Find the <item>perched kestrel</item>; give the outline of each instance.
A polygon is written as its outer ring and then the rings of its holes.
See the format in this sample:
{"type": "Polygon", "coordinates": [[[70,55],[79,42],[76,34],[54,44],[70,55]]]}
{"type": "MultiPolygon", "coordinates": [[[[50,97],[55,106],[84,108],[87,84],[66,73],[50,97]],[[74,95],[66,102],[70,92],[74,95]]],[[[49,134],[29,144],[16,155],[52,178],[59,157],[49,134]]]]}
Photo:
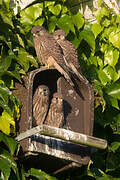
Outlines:
{"type": "Polygon", "coordinates": [[[52,35],[51,35],[46,31],[44,27],[40,26],[34,26],[31,31],[33,35],[34,39],[34,44],[37,56],[42,66],[43,65],[52,66],[56,68],[60,73],[64,75],[64,76],[69,82],[73,87],[74,85],[70,77],[70,74],[69,69],[66,65],[65,61],[64,60],[63,52],[61,48],[52,35]]]}
{"type": "Polygon", "coordinates": [[[56,30],[53,35],[54,39],[55,39],[62,49],[63,51],[64,57],[66,64],[77,76],[80,80],[85,82],[88,83],[87,79],[84,77],[83,76],[81,72],[80,65],[78,61],[78,56],[77,51],[73,44],[67,40],[65,38],[65,34],[64,30],[60,29],[58,30],[56,30]]]}
{"type": "Polygon", "coordinates": [[[45,85],[42,85],[38,86],[33,96],[33,119],[34,117],[33,122],[34,127],[36,125],[42,125],[45,119],[46,115],[48,111],[49,103],[49,94],[50,96],[49,88],[45,85]]]}
{"type": "Polygon", "coordinates": [[[49,110],[47,117],[45,121],[45,124],[51,126],[58,127],[62,127],[64,122],[64,118],[63,103],[63,99],[61,94],[59,93],[54,93],[53,96],[53,98],[52,98],[49,110]]]}

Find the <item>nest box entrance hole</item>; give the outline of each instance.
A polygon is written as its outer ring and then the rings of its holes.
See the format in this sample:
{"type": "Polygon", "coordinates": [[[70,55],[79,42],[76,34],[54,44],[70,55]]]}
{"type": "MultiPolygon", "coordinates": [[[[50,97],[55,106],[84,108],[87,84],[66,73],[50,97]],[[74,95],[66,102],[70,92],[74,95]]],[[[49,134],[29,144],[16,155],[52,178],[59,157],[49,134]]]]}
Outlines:
{"type": "Polygon", "coordinates": [[[34,95],[36,88],[40,85],[45,85],[49,88],[50,92],[50,98],[52,98],[53,93],[57,92],[57,82],[58,78],[62,75],[55,69],[48,69],[46,70],[45,70],[38,72],[35,76],[33,80],[33,86],[32,93],[33,91],[32,95],[34,95]]]}

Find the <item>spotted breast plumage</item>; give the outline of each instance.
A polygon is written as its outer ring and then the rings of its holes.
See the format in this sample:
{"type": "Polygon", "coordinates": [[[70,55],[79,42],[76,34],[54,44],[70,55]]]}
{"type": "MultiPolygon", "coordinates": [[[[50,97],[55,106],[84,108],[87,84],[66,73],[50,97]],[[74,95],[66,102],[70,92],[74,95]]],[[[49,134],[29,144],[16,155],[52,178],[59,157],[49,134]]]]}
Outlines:
{"type": "Polygon", "coordinates": [[[45,85],[41,85],[37,87],[35,92],[33,96],[33,124],[34,126],[38,125],[42,125],[45,119],[46,115],[48,111],[49,103],[49,97],[50,93],[49,88],[45,85]]]}
{"type": "Polygon", "coordinates": [[[44,27],[40,26],[34,26],[31,31],[33,35],[34,39],[34,44],[37,56],[42,66],[43,65],[52,66],[56,68],[60,73],[64,75],[64,76],[69,82],[73,87],[74,85],[71,79],[69,69],[66,65],[64,59],[63,52],[60,46],[57,42],[53,37],[53,36],[48,33],[45,29],[44,27]]]}
{"type": "Polygon", "coordinates": [[[63,98],[61,94],[59,93],[54,93],[53,96],[53,98],[52,98],[49,110],[48,115],[45,121],[45,124],[51,126],[58,127],[62,127],[64,123],[64,118],[63,103],[63,98]]]}

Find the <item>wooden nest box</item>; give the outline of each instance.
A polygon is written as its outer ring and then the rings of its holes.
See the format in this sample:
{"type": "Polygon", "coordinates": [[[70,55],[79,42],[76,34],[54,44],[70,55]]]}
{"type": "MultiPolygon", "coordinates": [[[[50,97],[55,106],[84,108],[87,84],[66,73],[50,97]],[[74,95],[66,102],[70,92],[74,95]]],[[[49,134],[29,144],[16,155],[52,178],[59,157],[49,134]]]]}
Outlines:
{"type": "MultiPolygon", "coordinates": [[[[93,135],[94,113],[94,99],[93,90],[90,84],[86,84],[78,80],[74,80],[75,82],[75,89],[69,85],[69,84],[64,78],[56,69],[52,68],[49,69],[45,68],[40,68],[29,73],[24,79],[24,86],[17,83],[15,92],[14,92],[21,102],[22,103],[21,118],[19,124],[19,134],[31,129],[32,127],[33,116],[32,105],[33,96],[35,91],[38,86],[43,84],[48,86],[50,90],[51,96],[56,92],[61,92],[64,100],[63,106],[65,123],[63,127],[60,131],[71,136],[77,143],[77,137],[83,137],[78,134],[83,133],[83,136],[88,137],[93,135]]],[[[32,158],[32,164],[34,159],[35,163],[38,162],[37,164],[41,164],[42,169],[46,168],[46,163],[47,161],[47,166],[49,172],[56,172],[63,167],[72,163],[76,166],[84,165],[88,163],[90,159],[91,148],[83,143],[81,144],[73,143],[75,141],[63,140],[62,135],[56,137],[52,131],[52,135],[43,135],[44,133],[43,131],[42,136],[39,132],[20,141],[20,143],[26,155],[30,154],[36,158],[32,158]],[[38,163],[42,160],[42,164],[38,163]]],[[[58,131],[59,133],[59,129],[57,127],[58,131]]]]}

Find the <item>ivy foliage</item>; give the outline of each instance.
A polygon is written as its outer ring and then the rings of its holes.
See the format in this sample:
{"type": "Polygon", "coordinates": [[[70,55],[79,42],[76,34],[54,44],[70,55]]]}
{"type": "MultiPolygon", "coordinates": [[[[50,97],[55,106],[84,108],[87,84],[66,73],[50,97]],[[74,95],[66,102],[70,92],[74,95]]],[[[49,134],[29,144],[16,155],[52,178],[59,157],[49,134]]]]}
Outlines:
{"type": "Polygon", "coordinates": [[[15,135],[15,121],[19,119],[20,115],[20,111],[19,110],[21,105],[19,101],[12,92],[12,89],[15,89],[15,82],[22,83],[22,77],[29,71],[38,67],[36,55],[34,50],[31,32],[31,28],[35,25],[42,25],[47,29],[49,33],[53,33],[57,29],[63,29],[66,33],[66,38],[74,44],[77,49],[80,63],[83,74],[84,74],[93,86],[95,95],[95,115],[94,136],[95,136],[107,139],[108,143],[108,148],[103,151],[98,151],[92,154],[89,164],[82,169],[81,174],[77,173],[77,178],[75,175],[71,175],[70,179],[95,179],[99,180],[120,179],[120,116],[119,112],[120,108],[120,35],[120,14],[115,14],[102,3],[99,1],[100,8],[94,12],[95,17],[97,21],[93,25],[85,21],[82,15],[79,11],[75,12],[72,12],[68,0],[51,1],[53,0],[43,1],[37,1],[26,8],[18,12],[17,16],[15,16],[13,10],[9,8],[9,0],[0,0],[0,131],[0,179],[15,179],[12,177],[16,176],[16,179],[43,179],[54,180],[55,178],[38,169],[33,168],[25,170],[19,159],[18,153],[19,151],[19,146],[13,138],[6,135],[15,135]]]}

